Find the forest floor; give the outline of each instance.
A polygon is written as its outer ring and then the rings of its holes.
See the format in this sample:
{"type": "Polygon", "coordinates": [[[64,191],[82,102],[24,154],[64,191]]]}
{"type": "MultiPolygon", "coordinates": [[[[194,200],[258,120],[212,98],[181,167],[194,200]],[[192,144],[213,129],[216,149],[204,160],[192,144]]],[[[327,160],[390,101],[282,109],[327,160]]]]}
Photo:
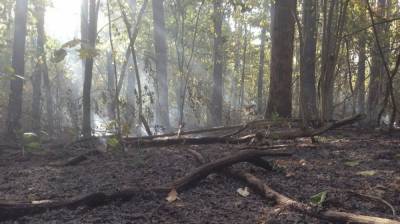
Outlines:
{"type": "MultiPolygon", "coordinates": [[[[299,139],[295,141],[275,142],[279,144],[286,143],[291,145],[287,150],[293,153],[293,157],[274,161],[274,171],[267,171],[245,163],[233,165],[234,170],[244,170],[253,174],[280,193],[302,202],[310,202],[310,197],[324,191],[328,191],[327,197],[323,204],[324,208],[328,208],[360,214],[399,219],[392,214],[393,209],[400,215],[400,136],[389,136],[377,133],[344,129],[330,132],[318,138],[319,144],[312,144],[309,139],[299,139]]],[[[129,149],[126,153],[111,151],[93,155],[78,165],[60,167],[53,164],[89,151],[85,146],[72,149],[58,149],[30,152],[22,156],[21,151],[0,149],[0,201],[28,201],[61,200],[92,192],[110,192],[129,187],[144,189],[167,184],[187,174],[199,165],[193,155],[186,150],[190,148],[199,152],[209,161],[229,155],[238,150],[239,146],[214,144],[194,146],[174,146],[159,148],[129,149]]],[[[249,196],[244,197],[237,193],[238,188],[247,188],[246,184],[223,174],[212,174],[192,188],[179,193],[179,199],[173,203],[166,202],[166,197],[150,196],[134,196],[130,201],[118,202],[90,209],[82,207],[73,210],[59,209],[3,222],[7,223],[183,223],[227,223],[248,224],[263,223],[328,223],[298,213],[283,211],[278,214],[272,212],[271,203],[249,188],[249,196]]]]}

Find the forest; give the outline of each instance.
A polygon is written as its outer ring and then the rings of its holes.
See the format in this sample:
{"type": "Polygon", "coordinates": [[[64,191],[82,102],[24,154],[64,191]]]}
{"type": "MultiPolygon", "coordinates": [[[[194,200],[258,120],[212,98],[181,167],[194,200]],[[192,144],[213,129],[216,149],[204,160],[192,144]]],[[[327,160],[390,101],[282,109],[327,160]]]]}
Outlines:
{"type": "Polygon", "coordinates": [[[204,224],[235,223],[239,224],[322,223],[400,224],[400,102],[400,0],[0,0],[0,223],[161,223],[204,224]]]}

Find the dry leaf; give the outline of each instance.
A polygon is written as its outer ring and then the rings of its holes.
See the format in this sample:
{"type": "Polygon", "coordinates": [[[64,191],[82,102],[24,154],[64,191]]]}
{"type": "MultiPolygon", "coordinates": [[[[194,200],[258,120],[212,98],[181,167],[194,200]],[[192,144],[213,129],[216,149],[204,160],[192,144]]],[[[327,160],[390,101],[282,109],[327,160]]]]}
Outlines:
{"type": "Polygon", "coordinates": [[[357,172],[358,175],[365,176],[373,176],[378,172],[374,170],[366,170],[368,171],[363,171],[357,172]]]}
{"type": "Polygon", "coordinates": [[[249,190],[248,187],[244,187],[246,188],[239,188],[237,189],[237,193],[243,197],[245,197],[249,196],[250,192],[249,194],[249,190]]]}
{"type": "Polygon", "coordinates": [[[179,199],[178,194],[176,190],[177,189],[172,189],[169,193],[166,199],[169,203],[171,203],[179,199]]]}

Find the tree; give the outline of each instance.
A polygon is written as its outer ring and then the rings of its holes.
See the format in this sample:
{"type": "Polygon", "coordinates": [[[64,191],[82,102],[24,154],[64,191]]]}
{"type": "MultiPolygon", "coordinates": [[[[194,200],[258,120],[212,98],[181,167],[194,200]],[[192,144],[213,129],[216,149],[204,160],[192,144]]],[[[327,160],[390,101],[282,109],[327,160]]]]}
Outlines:
{"type": "Polygon", "coordinates": [[[334,105],[334,87],[336,67],[339,53],[342,39],[341,35],[342,35],[347,14],[347,7],[350,0],[343,0],[339,1],[335,0],[325,1],[323,7],[323,16],[324,18],[323,29],[321,71],[320,85],[321,105],[321,121],[327,121],[333,119],[334,105]]]}
{"type": "Polygon", "coordinates": [[[27,16],[28,0],[17,0],[15,7],[15,23],[14,38],[13,47],[12,66],[14,71],[15,77],[11,81],[11,85],[8,106],[7,129],[7,134],[10,138],[15,139],[17,133],[21,127],[20,123],[22,108],[23,83],[23,79],[20,77],[23,77],[25,73],[25,48],[27,28],[27,16]]]}
{"type": "Polygon", "coordinates": [[[223,79],[222,75],[223,71],[223,46],[222,29],[223,13],[222,0],[213,0],[213,14],[214,34],[214,38],[213,67],[213,77],[212,92],[210,109],[211,115],[210,113],[211,119],[211,124],[217,126],[222,124],[222,109],[223,99],[222,95],[223,91],[223,79]]]}
{"type": "MultiPolygon", "coordinates": [[[[373,45],[371,54],[372,56],[371,63],[371,67],[368,97],[367,100],[367,108],[368,106],[367,115],[368,125],[372,127],[378,125],[378,119],[380,107],[382,107],[382,102],[384,87],[384,77],[385,73],[384,66],[384,60],[381,56],[379,52],[379,47],[377,41],[373,41],[373,45]]],[[[386,0],[377,0],[377,8],[376,13],[377,17],[377,22],[383,21],[385,13],[386,0]]],[[[383,33],[384,33],[385,24],[375,25],[377,31],[377,35],[375,38],[379,39],[379,41],[382,41],[384,37],[383,33]]]]}
{"type": "Polygon", "coordinates": [[[272,7],[273,8],[272,31],[271,39],[272,43],[271,52],[270,75],[271,75],[270,80],[269,97],[265,116],[268,118],[277,115],[281,117],[291,117],[292,105],[292,86],[293,54],[294,28],[295,22],[294,16],[287,16],[290,15],[294,15],[296,8],[296,0],[281,0],[275,2],[272,7]]]}
{"type": "Polygon", "coordinates": [[[262,27],[260,40],[261,38],[260,48],[259,65],[257,81],[257,114],[261,115],[264,111],[263,93],[264,73],[265,53],[266,34],[267,32],[267,16],[266,16],[268,9],[267,11],[268,4],[267,6],[268,1],[264,0],[264,17],[261,21],[261,27],[262,27]]]}
{"type": "Polygon", "coordinates": [[[168,92],[168,76],[167,71],[168,51],[166,38],[166,34],[164,12],[164,6],[163,4],[164,0],[152,0],[153,18],[153,30],[155,51],[156,69],[157,92],[156,105],[156,117],[159,121],[162,126],[168,130],[170,127],[169,113],[168,92]]]}
{"type": "Polygon", "coordinates": [[[84,78],[83,97],[83,117],[82,132],[84,137],[90,137],[92,132],[91,123],[91,94],[92,78],[92,74],[95,52],[95,48],[97,33],[97,21],[99,2],[96,3],[96,0],[89,0],[89,20],[87,33],[88,41],[85,45],[86,46],[83,51],[87,52],[85,60],[84,78]]]}
{"type": "Polygon", "coordinates": [[[301,116],[307,123],[311,120],[317,120],[316,88],[315,83],[316,46],[317,40],[316,36],[317,32],[317,0],[303,0],[303,22],[302,41],[300,49],[301,51],[300,64],[300,106],[301,116]]]}

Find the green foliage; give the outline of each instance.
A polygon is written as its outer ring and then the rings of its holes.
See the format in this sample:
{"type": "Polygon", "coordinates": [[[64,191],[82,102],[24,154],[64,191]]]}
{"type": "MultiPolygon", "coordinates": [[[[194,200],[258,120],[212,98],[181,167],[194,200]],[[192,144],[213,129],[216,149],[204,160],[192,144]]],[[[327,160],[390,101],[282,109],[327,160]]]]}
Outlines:
{"type": "Polygon", "coordinates": [[[27,133],[23,133],[22,135],[22,139],[24,147],[27,150],[31,150],[36,151],[41,149],[41,141],[40,137],[37,134],[29,132],[27,133]]]}
{"type": "Polygon", "coordinates": [[[120,142],[118,138],[114,136],[115,137],[108,138],[107,143],[107,148],[109,149],[116,150],[120,150],[122,147],[120,142]]]}
{"type": "Polygon", "coordinates": [[[325,191],[323,191],[319,193],[310,197],[310,202],[315,205],[320,206],[324,205],[322,204],[326,201],[327,193],[329,192],[325,191]]]}

